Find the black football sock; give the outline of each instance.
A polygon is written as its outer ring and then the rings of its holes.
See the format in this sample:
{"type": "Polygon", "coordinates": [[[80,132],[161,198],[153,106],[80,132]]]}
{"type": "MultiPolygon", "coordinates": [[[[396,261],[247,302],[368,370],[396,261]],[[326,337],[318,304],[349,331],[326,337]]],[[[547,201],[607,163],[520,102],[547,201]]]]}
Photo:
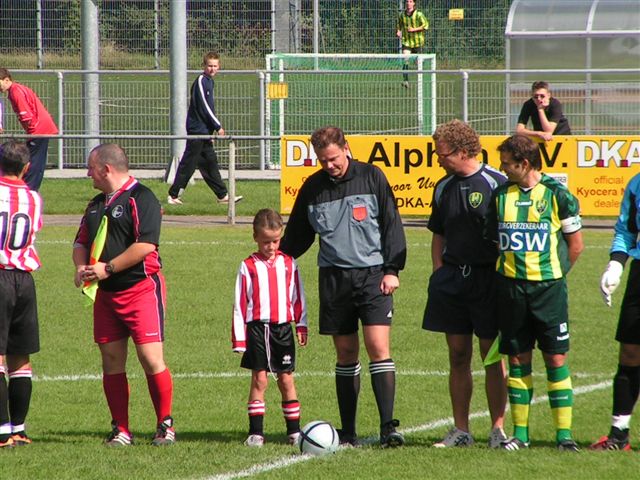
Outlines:
{"type": "MultiPolygon", "coordinates": [[[[613,400],[612,417],[619,417],[630,416],[637,400],[640,389],[640,367],[636,367],[619,365],[613,383],[613,400]]],[[[628,435],[628,426],[612,425],[610,436],[619,439],[625,439],[628,435]]]]}
{"type": "Polygon", "coordinates": [[[384,425],[390,422],[393,418],[395,391],[395,365],[392,359],[387,359],[382,361],[372,362],[369,365],[372,385],[378,408],[380,417],[380,426],[384,425]]]}
{"type": "Polygon", "coordinates": [[[8,389],[9,401],[9,412],[12,425],[16,426],[23,425],[26,419],[30,404],[32,389],[32,382],[31,373],[29,370],[29,375],[14,377],[15,372],[10,372],[9,377],[10,377],[8,389]]]}
{"type": "Polygon", "coordinates": [[[356,434],[356,418],[358,398],[360,389],[360,375],[361,367],[360,362],[348,365],[340,365],[336,364],[335,371],[336,391],[341,420],[342,432],[346,434],[356,434]]]}
{"type": "Polygon", "coordinates": [[[8,391],[4,368],[0,364],[0,442],[5,442],[9,438],[11,433],[8,406],[8,391]]]}
{"type": "Polygon", "coordinates": [[[263,435],[263,426],[265,411],[265,402],[257,400],[255,401],[250,401],[247,405],[248,414],[249,418],[249,434],[263,435]]]}
{"type": "Polygon", "coordinates": [[[295,433],[300,431],[300,404],[298,400],[294,399],[295,400],[284,401],[281,403],[284,418],[286,423],[287,434],[295,433]]]}

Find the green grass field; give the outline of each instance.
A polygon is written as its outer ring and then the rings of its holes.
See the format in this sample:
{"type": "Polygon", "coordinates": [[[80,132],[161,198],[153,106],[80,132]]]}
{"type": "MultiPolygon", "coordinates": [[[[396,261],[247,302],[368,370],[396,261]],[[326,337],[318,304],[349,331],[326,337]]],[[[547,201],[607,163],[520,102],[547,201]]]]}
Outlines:
{"type": "MultiPolygon", "coordinates": [[[[45,226],[37,241],[44,267],[35,274],[38,287],[42,351],[33,357],[36,378],[27,428],[35,443],[27,447],[0,452],[0,471],[20,479],[174,478],[178,479],[258,477],[267,479],[292,478],[324,479],[393,478],[611,478],[636,475],[638,454],[584,452],[577,455],[557,453],[546,394],[544,366],[538,353],[534,358],[535,403],[531,411],[532,448],[526,452],[509,453],[492,451],[485,447],[489,427],[480,361],[474,359],[475,385],[472,430],[478,444],[470,449],[438,450],[429,447],[451,427],[446,373],[448,366],[444,337],[420,330],[430,264],[430,234],[423,228],[407,227],[409,261],[397,293],[392,340],[393,357],[398,368],[396,412],[407,440],[407,447],[386,452],[373,444],[360,449],[344,450],[328,458],[308,459],[287,445],[279,394],[273,381],[267,391],[266,444],[263,449],[248,449],[242,445],[247,429],[246,404],[250,374],[239,367],[239,357],[230,351],[230,323],[233,282],[240,261],[254,249],[249,226],[163,227],[161,250],[168,287],[166,359],[175,377],[174,411],[179,444],[162,450],[149,446],[155,420],[143,373],[133,353],[128,364],[131,387],[131,427],[138,443],[130,449],[110,450],[100,444],[109,430],[110,419],[102,391],[99,353],[92,340],[91,313],[72,281],[71,245],[76,226],[45,226]]],[[[611,232],[594,230],[585,232],[586,249],[569,277],[572,347],[569,360],[575,389],[574,437],[584,447],[608,430],[611,398],[610,380],[616,367],[617,344],[612,340],[622,293],[616,291],[613,310],[603,306],[598,290],[599,276],[607,261],[611,232]]],[[[330,339],[317,335],[317,274],[314,249],[299,260],[308,297],[310,328],[309,346],[299,350],[296,382],[302,407],[302,423],[321,418],[338,424],[333,374],[335,360],[330,339]]],[[[83,183],[45,182],[43,192],[48,213],[79,213],[93,193],[88,179],[83,183]]],[[[363,358],[363,375],[358,420],[360,437],[375,441],[378,417],[368,376],[367,361],[363,358]]],[[[277,193],[265,183],[256,182],[239,186],[239,193],[254,192],[256,199],[238,205],[242,215],[252,215],[258,205],[278,206],[277,193]]],[[[221,214],[203,185],[195,184],[185,197],[190,204],[182,213],[221,214]]],[[[152,182],[152,188],[165,195],[166,184],[152,182]]],[[[634,447],[640,446],[632,435],[634,447]]]]}
{"type": "MultiPolygon", "coordinates": [[[[43,197],[45,214],[82,214],[89,200],[99,192],[93,188],[91,178],[79,178],[75,179],[55,180],[46,179],[43,183],[40,191],[43,197]]],[[[214,194],[203,181],[199,180],[187,187],[183,196],[184,204],[180,206],[168,205],[166,201],[170,185],[159,179],[142,179],[141,182],[152,189],[164,208],[164,213],[168,215],[204,215],[227,216],[228,205],[218,204],[214,194]]],[[[279,208],[279,182],[272,180],[241,180],[236,183],[236,194],[245,196],[243,200],[236,204],[236,215],[241,216],[253,216],[259,209],[264,207],[279,208]]]]}

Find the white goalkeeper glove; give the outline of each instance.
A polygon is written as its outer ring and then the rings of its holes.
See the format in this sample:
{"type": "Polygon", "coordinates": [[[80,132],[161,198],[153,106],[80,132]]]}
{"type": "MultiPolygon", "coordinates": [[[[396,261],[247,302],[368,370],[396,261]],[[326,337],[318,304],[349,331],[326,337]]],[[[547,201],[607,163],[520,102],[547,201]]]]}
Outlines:
{"type": "Polygon", "coordinates": [[[612,303],[611,296],[619,285],[624,267],[620,262],[614,260],[610,260],[601,278],[600,287],[605,304],[610,307],[612,303]]]}

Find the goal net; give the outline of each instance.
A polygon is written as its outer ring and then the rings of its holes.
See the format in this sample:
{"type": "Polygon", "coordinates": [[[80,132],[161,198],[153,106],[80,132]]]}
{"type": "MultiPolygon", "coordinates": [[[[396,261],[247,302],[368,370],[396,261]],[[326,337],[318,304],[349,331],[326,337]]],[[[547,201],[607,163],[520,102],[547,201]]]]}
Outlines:
{"type": "MultiPolygon", "coordinates": [[[[436,60],[434,54],[290,54],[278,53],[266,56],[266,68],[267,97],[265,107],[265,134],[272,136],[295,135],[309,135],[318,128],[325,125],[337,125],[349,134],[406,135],[431,134],[435,128],[436,114],[436,91],[435,76],[436,60]]],[[[270,141],[266,153],[266,164],[273,168],[280,166],[279,142],[270,141]]]]}

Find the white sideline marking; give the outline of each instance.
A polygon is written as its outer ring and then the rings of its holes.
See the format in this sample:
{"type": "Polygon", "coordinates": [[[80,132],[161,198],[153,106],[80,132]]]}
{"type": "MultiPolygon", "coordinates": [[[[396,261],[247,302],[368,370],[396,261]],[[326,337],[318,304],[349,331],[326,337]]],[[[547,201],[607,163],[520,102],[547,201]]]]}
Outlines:
{"type": "Polygon", "coordinates": [[[281,458],[267,464],[257,464],[249,468],[242,471],[216,475],[216,476],[205,477],[205,480],[229,480],[238,478],[249,477],[273,470],[287,467],[291,465],[312,459],[317,458],[310,455],[302,454],[298,455],[293,455],[281,458]]]}
{"type": "MultiPolygon", "coordinates": [[[[302,455],[295,455],[281,458],[269,463],[261,464],[257,464],[247,469],[236,472],[232,472],[206,477],[203,480],[229,480],[247,477],[269,471],[287,467],[291,465],[316,458],[312,456],[302,455]]],[[[410,433],[433,430],[453,423],[453,417],[447,417],[417,426],[398,430],[404,433],[410,433]]],[[[611,380],[595,384],[577,387],[573,389],[574,396],[588,393],[607,388],[613,384],[611,380]]],[[[470,419],[489,417],[489,412],[486,410],[479,412],[474,412],[469,415],[470,419]]],[[[534,398],[531,403],[532,405],[548,401],[548,395],[543,395],[534,398]]],[[[371,439],[367,439],[366,442],[371,439]]]]}
{"type": "MultiPolygon", "coordinates": [[[[160,242],[162,246],[166,245],[175,246],[186,246],[190,245],[199,246],[238,245],[245,246],[249,246],[253,244],[248,241],[242,241],[238,240],[234,241],[196,241],[198,240],[190,241],[167,241],[169,240],[160,242]]],[[[67,245],[72,246],[72,241],[66,240],[37,240],[37,244],[61,245],[67,245]]],[[[431,247],[431,242],[415,242],[413,243],[407,243],[408,247],[431,247]]],[[[585,249],[610,249],[610,245],[585,245],[585,249]]]]}
{"type": "MultiPolygon", "coordinates": [[[[453,417],[449,417],[424,424],[399,430],[403,433],[411,433],[436,429],[449,424],[453,424],[453,417]]],[[[590,385],[575,387],[573,389],[574,396],[589,393],[607,388],[612,385],[612,381],[609,380],[590,385]]],[[[488,410],[478,412],[474,412],[469,415],[469,419],[483,418],[489,416],[488,410]]],[[[531,405],[542,403],[548,401],[548,394],[535,397],[531,400],[531,405]]],[[[509,409],[509,405],[507,403],[507,410],[509,409]]]]}
{"type": "MultiPolygon", "coordinates": [[[[202,245],[207,246],[233,245],[247,246],[251,244],[247,241],[162,241],[161,245],[182,246],[187,246],[189,245],[198,246],[202,245]]],[[[56,245],[66,245],[73,246],[73,242],[66,240],[37,240],[37,245],[43,244],[56,245]]]]}
{"type": "MultiPolygon", "coordinates": [[[[173,377],[179,379],[209,379],[240,378],[244,379],[248,376],[246,372],[239,371],[237,372],[203,372],[181,373],[172,373],[173,377]]],[[[50,382],[63,382],[94,381],[102,379],[102,374],[51,375],[40,375],[34,374],[33,381],[50,382]]],[[[436,377],[441,377],[448,376],[449,372],[436,370],[431,371],[427,370],[398,370],[396,375],[401,376],[436,377]]],[[[332,377],[335,375],[333,371],[306,371],[302,372],[296,372],[295,377],[332,377]]],[[[611,374],[600,374],[577,372],[571,372],[572,378],[610,378],[611,374]]],[[[484,375],[484,370],[473,371],[472,376],[479,376],[484,375]]],[[[141,375],[132,373],[127,378],[141,378],[141,375]]]]}

